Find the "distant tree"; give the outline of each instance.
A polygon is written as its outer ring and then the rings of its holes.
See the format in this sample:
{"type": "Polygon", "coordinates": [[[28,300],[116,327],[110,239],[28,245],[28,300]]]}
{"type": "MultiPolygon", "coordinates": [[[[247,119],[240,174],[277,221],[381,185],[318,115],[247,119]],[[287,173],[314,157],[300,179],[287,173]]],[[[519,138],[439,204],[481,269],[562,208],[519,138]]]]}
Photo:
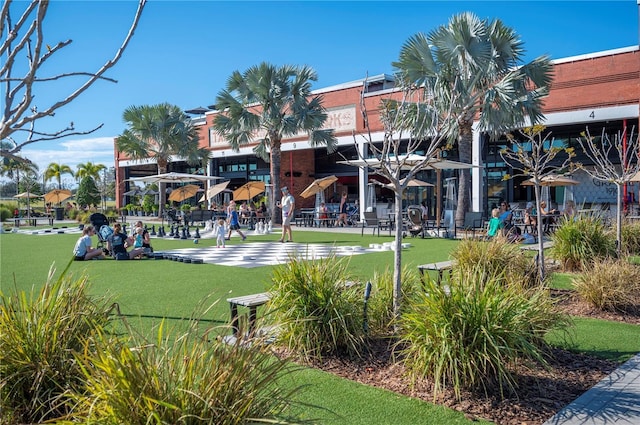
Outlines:
{"type": "Polygon", "coordinates": [[[96,206],[100,203],[101,199],[100,193],[97,187],[94,179],[90,176],[86,176],[81,179],[78,189],[76,193],[76,202],[79,207],[96,206]]]}
{"type": "MultiPolygon", "coordinates": [[[[199,147],[199,135],[190,118],[179,107],[165,103],[155,105],[131,106],[124,111],[123,118],[128,127],[116,140],[118,150],[124,153],[134,160],[151,158],[156,159],[158,174],[166,173],[168,169],[168,164],[172,161],[172,157],[182,158],[192,165],[202,164],[208,158],[209,150],[199,147]]],[[[166,198],[165,183],[160,183],[160,197],[159,214],[162,214],[166,198]]]]}
{"type": "Polygon", "coordinates": [[[603,130],[600,136],[591,136],[588,127],[578,140],[584,152],[594,163],[594,167],[586,167],[579,163],[580,168],[597,180],[615,184],[617,189],[616,236],[616,253],[620,257],[622,244],[622,221],[623,209],[622,194],[624,185],[630,181],[640,170],[639,154],[640,144],[634,128],[629,131],[625,128],[622,132],[616,134],[613,139],[603,130]]]}
{"type": "Polygon", "coordinates": [[[23,176],[37,175],[39,169],[37,165],[18,156],[14,156],[10,157],[0,157],[0,175],[5,176],[15,181],[17,192],[14,194],[18,194],[20,190],[20,181],[23,176]]]}
{"type": "Polygon", "coordinates": [[[317,73],[311,67],[286,65],[278,67],[265,62],[247,69],[243,74],[235,70],[228,79],[226,88],[217,95],[215,108],[220,112],[214,118],[213,127],[218,134],[227,140],[232,148],[237,151],[244,145],[257,143],[253,150],[256,155],[270,163],[270,177],[273,193],[269,200],[270,215],[278,222],[279,215],[275,213],[275,198],[280,193],[281,145],[283,138],[304,132],[308,135],[311,146],[325,145],[330,153],[336,148],[336,140],[333,134],[333,130],[323,129],[327,116],[321,95],[311,95],[311,82],[317,80],[317,73]]]}
{"type": "MultiPolygon", "coordinates": [[[[572,159],[575,155],[574,149],[554,140],[550,132],[546,132],[544,126],[538,125],[536,126],[528,127],[518,131],[521,138],[516,138],[511,134],[507,134],[509,142],[508,147],[502,150],[500,154],[507,165],[520,172],[519,174],[530,178],[533,184],[536,204],[536,211],[541,212],[541,188],[545,178],[555,174],[556,170],[570,168],[572,159]]],[[[543,245],[543,221],[540,214],[536,221],[538,238],[538,274],[541,281],[545,278],[544,252],[543,245]]],[[[505,176],[506,179],[513,176],[505,176]]]]}
{"type": "Polygon", "coordinates": [[[46,181],[55,179],[58,184],[58,189],[62,189],[62,175],[67,174],[74,176],[72,169],[68,165],[64,164],[54,163],[50,163],[44,173],[44,177],[46,181]]]}
{"type": "Polygon", "coordinates": [[[47,75],[48,64],[53,55],[72,43],[71,39],[53,44],[46,44],[46,25],[45,21],[49,6],[55,7],[56,2],[33,0],[29,2],[17,2],[5,0],[0,11],[0,32],[4,38],[0,45],[0,82],[3,86],[3,97],[0,120],[0,141],[4,142],[0,148],[0,157],[23,159],[15,156],[24,146],[35,142],[53,140],[73,135],[89,134],[100,128],[102,124],[90,130],[77,132],[73,122],[57,131],[49,132],[37,131],[36,126],[37,121],[43,118],[54,116],[56,111],[73,101],[97,81],[102,80],[113,82],[118,81],[104,76],[105,72],[117,64],[124,52],[138,25],[146,0],[139,0],[134,19],[123,42],[113,58],[109,59],[95,72],[74,71],[64,72],[54,75],[47,75]],[[86,77],[86,81],[71,89],[68,96],[49,105],[37,105],[34,100],[39,90],[46,91],[47,83],[77,77],[86,77]],[[18,7],[23,9],[18,19],[13,19],[12,14],[18,7]]]}
{"type": "Polygon", "coordinates": [[[77,170],[75,174],[76,179],[80,180],[85,177],[91,177],[95,180],[99,179],[100,175],[100,172],[107,167],[103,164],[95,164],[91,162],[81,163],[77,165],[77,170]]]}
{"type": "MultiPolygon", "coordinates": [[[[490,21],[480,19],[472,13],[466,12],[452,17],[449,22],[426,35],[420,33],[413,36],[403,45],[398,62],[393,64],[411,81],[420,86],[425,86],[443,112],[450,110],[453,118],[445,129],[450,143],[457,142],[460,161],[469,163],[472,159],[473,126],[475,119],[479,121],[478,130],[500,135],[525,125],[527,117],[533,125],[543,117],[541,99],[548,94],[552,68],[549,58],[539,57],[526,64],[522,64],[525,51],[522,43],[514,30],[506,26],[498,19],[490,21]]],[[[456,221],[461,225],[470,206],[470,170],[461,170],[459,182],[456,221]]]]}

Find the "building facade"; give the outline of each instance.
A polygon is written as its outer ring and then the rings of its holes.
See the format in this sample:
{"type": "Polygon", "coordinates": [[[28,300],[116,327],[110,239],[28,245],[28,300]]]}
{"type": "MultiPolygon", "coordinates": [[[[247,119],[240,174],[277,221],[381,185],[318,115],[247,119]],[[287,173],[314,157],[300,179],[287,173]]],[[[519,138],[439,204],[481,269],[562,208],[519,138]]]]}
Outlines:
{"type": "MultiPolygon", "coordinates": [[[[334,129],[338,142],[338,152],[330,153],[323,147],[311,147],[304,135],[284,140],[282,146],[281,183],[288,186],[296,198],[297,206],[312,207],[315,199],[302,199],[298,195],[315,179],[331,175],[337,176],[338,180],[326,193],[328,201],[339,200],[340,194],[346,192],[351,203],[358,199],[363,207],[377,201],[379,211],[392,199],[392,192],[379,186],[374,187],[369,183],[376,177],[364,170],[342,164],[341,161],[357,158],[357,150],[371,137],[374,142],[382,141],[383,129],[376,113],[380,101],[394,93],[394,79],[384,74],[313,91],[323,96],[328,115],[326,127],[334,129]],[[362,112],[363,104],[368,113],[369,128],[366,128],[362,112]]],[[[637,131],[640,101],[640,51],[637,46],[566,58],[553,61],[554,76],[549,96],[544,101],[545,125],[557,142],[580,149],[576,140],[587,127],[592,134],[606,133],[613,134],[624,129],[637,131]]],[[[197,170],[178,160],[172,163],[169,171],[190,172],[202,172],[230,180],[230,190],[250,180],[261,180],[269,184],[269,164],[256,157],[252,151],[253,145],[244,146],[237,153],[211,129],[216,112],[199,108],[193,118],[199,129],[201,146],[208,147],[211,152],[207,170],[197,170]]],[[[476,211],[485,211],[502,198],[513,203],[524,202],[533,198],[532,189],[521,185],[523,177],[503,180],[504,174],[514,174],[500,157],[499,152],[507,140],[491,140],[479,133],[474,135],[473,164],[479,166],[472,171],[472,208],[476,211]]],[[[129,160],[115,149],[117,193],[117,205],[122,206],[127,200],[121,195],[129,189],[127,178],[156,174],[156,167],[152,160],[145,163],[129,160]]],[[[598,203],[614,202],[616,193],[610,188],[579,173],[573,177],[581,181],[574,195],[577,202],[598,203]]],[[[422,188],[408,195],[407,204],[427,201],[430,211],[436,211],[434,188],[422,188]]],[[[555,202],[561,202],[562,190],[553,189],[551,196],[555,202]]],[[[436,183],[434,172],[426,172],[419,178],[436,183]]],[[[445,171],[441,181],[456,177],[456,171],[445,171]]],[[[448,159],[457,159],[454,150],[449,153],[448,159]]],[[[638,187],[628,189],[637,194],[638,187]]]]}

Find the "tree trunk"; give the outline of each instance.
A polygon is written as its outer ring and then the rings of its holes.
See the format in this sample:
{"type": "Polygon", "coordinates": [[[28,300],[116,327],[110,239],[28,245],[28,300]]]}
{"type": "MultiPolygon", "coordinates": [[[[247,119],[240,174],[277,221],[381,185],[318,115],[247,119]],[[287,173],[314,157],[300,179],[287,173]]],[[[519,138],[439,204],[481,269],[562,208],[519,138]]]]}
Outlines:
{"type": "Polygon", "coordinates": [[[538,248],[537,263],[538,271],[540,282],[543,282],[545,277],[544,255],[543,238],[544,235],[543,230],[543,218],[541,213],[540,198],[540,186],[535,184],[534,189],[536,205],[536,222],[538,237],[538,248]]]}
{"type": "MultiPolygon", "coordinates": [[[[471,174],[469,170],[465,169],[466,170],[460,170],[458,182],[458,196],[455,219],[457,226],[463,226],[465,214],[470,208],[470,198],[469,194],[471,185],[471,174]]],[[[473,136],[471,122],[460,127],[460,138],[458,142],[459,162],[471,163],[472,155],[472,150],[473,136]]]]}
{"type": "Polygon", "coordinates": [[[393,278],[394,283],[393,298],[393,314],[396,320],[400,315],[402,299],[402,284],[401,280],[402,274],[401,251],[402,245],[402,232],[403,228],[402,224],[402,195],[401,191],[395,190],[395,225],[394,272],[393,278]]]}
{"type": "MultiPolygon", "coordinates": [[[[163,217],[165,207],[166,199],[166,183],[162,182],[158,182],[159,190],[159,200],[158,213],[158,217],[163,217]]],[[[163,174],[167,172],[168,164],[166,161],[161,160],[157,159],[158,174],[163,174]]]]}
{"type": "Polygon", "coordinates": [[[616,255],[619,259],[621,255],[622,243],[622,184],[616,184],[617,188],[617,202],[616,225],[616,255]]]}
{"type": "MultiPolygon", "coordinates": [[[[272,223],[281,224],[281,215],[276,208],[276,198],[280,199],[281,195],[280,188],[281,158],[281,141],[278,139],[272,139],[272,142],[270,152],[270,169],[272,188],[272,193],[269,197],[269,207],[272,223]]],[[[293,188],[290,188],[290,193],[293,193],[293,188]]]]}

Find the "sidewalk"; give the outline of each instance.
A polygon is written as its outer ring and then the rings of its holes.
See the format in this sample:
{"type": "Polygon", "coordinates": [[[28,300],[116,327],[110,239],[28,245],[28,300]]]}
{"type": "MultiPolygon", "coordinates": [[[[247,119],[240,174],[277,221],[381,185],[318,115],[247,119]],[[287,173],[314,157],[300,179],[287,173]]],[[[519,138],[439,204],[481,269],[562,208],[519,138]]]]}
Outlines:
{"type": "Polygon", "coordinates": [[[598,425],[621,424],[635,425],[640,424],[640,353],[632,358],[577,399],[543,424],[546,425],[598,425]]]}

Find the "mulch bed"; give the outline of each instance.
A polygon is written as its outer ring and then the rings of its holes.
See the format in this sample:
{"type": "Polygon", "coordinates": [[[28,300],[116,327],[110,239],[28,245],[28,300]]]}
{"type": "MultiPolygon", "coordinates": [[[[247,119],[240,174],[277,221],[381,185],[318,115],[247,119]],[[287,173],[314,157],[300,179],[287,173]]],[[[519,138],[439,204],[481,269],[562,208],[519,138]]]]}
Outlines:
{"type": "MultiPolygon", "coordinates": [[[[482,392],[464,392],[461,399],[457,400],[452,390],[448,389],[438,394],[434,401],[433,391],[433,383],[426,380],[412,384],[406,376],[403,366],[392,360],[392,348],[387,340],[373,341],[371,354],[367,359],[357,361],[334,357],[327,357],[312,366],[345,378],[365,384],[390,390],[401,394],[446,406],[464,413],[466,417],[472,420],[482,418],[503,425],[525,425],[542,424],[565,406],[573,401],[620,365],[615,362],[599,359],[558,349],[552,351],[547,369],[537,365],[519,366],[515,371],[518,384],[517,394],[506,394],[503,399],[497,390],[492,394],[487,395],[482,392]]],[[[565,312],[575,316],[589,317],[631,323],[640,325],[640,309],[626,313],[604,312],[592,308],[577,298],[572,291],[554,291],[554,296],[560,297],[560,306],[565,312]]]]}

